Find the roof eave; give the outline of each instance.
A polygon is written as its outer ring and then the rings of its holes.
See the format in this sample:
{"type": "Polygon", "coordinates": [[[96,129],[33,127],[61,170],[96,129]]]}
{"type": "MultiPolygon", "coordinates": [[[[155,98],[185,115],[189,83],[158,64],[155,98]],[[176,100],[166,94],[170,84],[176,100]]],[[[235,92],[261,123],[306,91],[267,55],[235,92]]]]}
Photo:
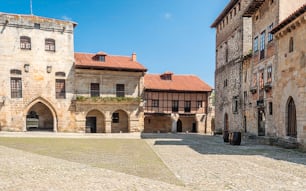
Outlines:
{"type": "Polygon", "coordinates": [[[243,17],[252,17],[254,14],[261,6],[264,2],[266,0],[253,0],[249,5],[243,15],[243,17]]]}
{"type": "Polygon", "coordinates": [[[218,24],[224,17],[234,6],[238,1],[239,0],[231,0],[228,4],[219,15],[211,25],[210,27],[213,28],[215,28],[218,24]]]}

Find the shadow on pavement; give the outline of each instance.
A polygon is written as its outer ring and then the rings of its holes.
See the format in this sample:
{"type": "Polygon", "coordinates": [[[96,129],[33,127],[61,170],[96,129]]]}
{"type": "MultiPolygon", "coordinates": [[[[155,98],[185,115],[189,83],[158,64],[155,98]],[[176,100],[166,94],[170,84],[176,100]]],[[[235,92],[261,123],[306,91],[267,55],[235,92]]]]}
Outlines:
{"type": "Polygon", "coordinates": [[[241,145],[235,146],[223,142],[223,138],[220,136],[214,136],[188,133],[179,133],[175,134],[171,133],[158,133],[154,134],[148,133],[142,133],[141,136],[142,139],[155,139],[154,145],[157,146],[170,145],[183,146],[187,146],[199,153],[205,155],[245,155],[247,156],[258,155],[278,160],[281,160],[294,163],[306,165],[306,153],[301,152],[295,149],[286,149],[274,146],[259,144],[253,141],[248,141],[242,140],[241,145]]]}

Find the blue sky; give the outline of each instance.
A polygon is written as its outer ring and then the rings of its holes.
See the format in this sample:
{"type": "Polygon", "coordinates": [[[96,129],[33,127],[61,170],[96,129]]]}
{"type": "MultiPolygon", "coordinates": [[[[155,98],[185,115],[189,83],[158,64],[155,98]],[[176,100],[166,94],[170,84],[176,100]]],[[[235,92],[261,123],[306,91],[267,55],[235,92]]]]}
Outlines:
{"type": "MultiPolygon", "coordinates": [[[[211,24],[230,0],[215,0],[211,1],[205,0],[85,0],[33,0],[33,11],[34,15],[67,20],[71,20],[79,24],[75,29],[75,51],[94,53],[103,51],[111,55],[129,55],[133,52],[137,52],[137,60],[148,68],[148,73],[162,73],[166,71],[170,71],[176,74],[195,74],[210,85],[214,86],[215,54],[215,30],[210,28],[211,24]]],[[[0,12],[26,14],[30,14],[30,0],[0,0],[0,12]]]]}

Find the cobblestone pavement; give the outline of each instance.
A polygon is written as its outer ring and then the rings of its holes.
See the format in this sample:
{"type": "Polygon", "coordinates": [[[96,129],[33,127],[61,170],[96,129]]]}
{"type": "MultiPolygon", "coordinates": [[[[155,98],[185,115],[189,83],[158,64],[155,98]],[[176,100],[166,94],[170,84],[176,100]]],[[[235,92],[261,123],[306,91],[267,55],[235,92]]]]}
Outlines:
{"type": "MultiPolygon", "coordinates": [[[[39,155],[0,146],[0,190],[7,190],[11,191],[18,190],[155,190],[233,190],[237,191],[278,190],[306,190],[306,153],[301,153],[294,150],[288,150],[276,147],[253,144],[242,142],[242,146],[233,146],[223,143],[222,138],[217,136],[209,136],[193,134],[141,134],[104,135],[86,136],[78,134],[65,134],[55,133],[53,137],[65,137],[78,138],[82,137],[105,138],[144,138],[146,141],[159,156],[168,167],[186,186],[179,186],[168,184],[164,182],[147,179],[125,174],[81,164],[39,155]]],[[[28,136],[32,137],[53,136],[49,134],[39,133],[0,133],[0,136],[28,136]]]]}

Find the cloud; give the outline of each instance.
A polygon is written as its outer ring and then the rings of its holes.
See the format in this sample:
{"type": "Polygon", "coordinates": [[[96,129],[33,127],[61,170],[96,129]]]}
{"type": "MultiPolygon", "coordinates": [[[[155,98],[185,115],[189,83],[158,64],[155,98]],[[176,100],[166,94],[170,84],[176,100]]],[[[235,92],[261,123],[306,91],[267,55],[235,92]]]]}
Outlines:
{"type": "Polygon", "coordinates": [[[70,21],[73,19],[65,15],[61,17],[63,20],[70,21]]]}
{"type": "Polygon", "coordinates": [[[172,18],[172,14],[168,12],[163,15],[164,19],[169,20],[173,19],[172,18]]]}

